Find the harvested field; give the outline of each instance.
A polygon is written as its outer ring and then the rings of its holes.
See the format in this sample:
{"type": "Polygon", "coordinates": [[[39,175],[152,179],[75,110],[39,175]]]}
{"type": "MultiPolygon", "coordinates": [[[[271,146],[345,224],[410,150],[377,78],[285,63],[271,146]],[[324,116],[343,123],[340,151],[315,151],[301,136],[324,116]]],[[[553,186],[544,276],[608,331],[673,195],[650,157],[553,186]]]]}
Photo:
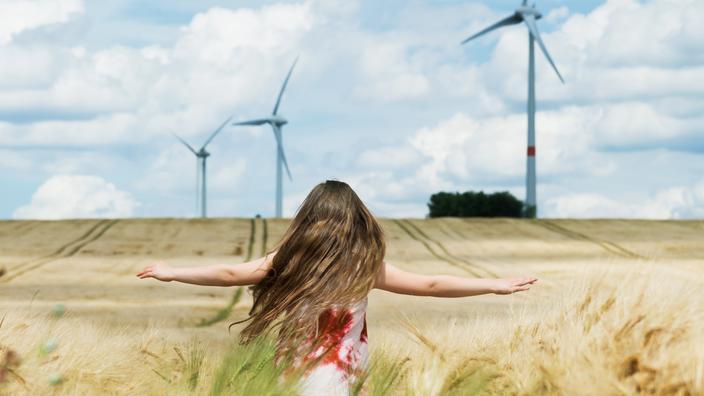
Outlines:
{"type": "MultiPolygon", "coordinates": [[[[387,261],[410,271],[480,277],[535,276],[541,279],[530,292],[507,296],[485,296],[457,299],[411,297],[372,291],[368,316],[371,347],[378,361],[385,362],[384,378],[390,378],[394,362],[402,362],[390,394],[462,394],[472,388],[481,394],[702,394],[704,390],[704,293],[697,293],[704,284],[704,221],[524,219],[447,219],[381,219],[388,241],[387,261]]],[[[135,272],[156,259],[178,266],[238,263],[262,255],[284,232],[289,220],[224,218],[220,219],[118,219],[46,221],[0,221],[0,289],[0,363],[9,349],[22,359],[0,383],[0,394],[90,393],[147,394],[211,393],[222,360],[230,349],[237,333],[227,334],[230,321],[246,317],[251,298],[245,293],[233,300],[237,288],[207,287],[136,279],[135,272]],[[195,386],[182,378],[187,370],[176,349],[190,353],[203,352],[195,386]],[[50,338],[59,344],[53,352],[37,355],[37,349],[50,338]],[[67,310],[60,318],[50,314],[61,303],[67,310]],[[62,378],[52,386],[51,372],[62,378]]]]}

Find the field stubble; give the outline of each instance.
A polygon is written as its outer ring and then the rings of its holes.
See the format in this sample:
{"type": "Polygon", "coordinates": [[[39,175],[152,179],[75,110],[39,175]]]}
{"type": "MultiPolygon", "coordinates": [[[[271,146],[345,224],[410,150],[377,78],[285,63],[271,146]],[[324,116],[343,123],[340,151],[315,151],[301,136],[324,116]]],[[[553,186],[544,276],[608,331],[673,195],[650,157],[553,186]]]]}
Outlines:
{"type": "MultiPolygon", "coordinates": [[[[388,260],[415,272],[490,275],[533,274],[542,279],[529,293],[446,300],[399,296],[374,291],[370,299],[369,317],[372,364],[364,385],[368,394],[457,395],[475,394],[618,395],[623,394],[704,395],[704,282],[701,222],[555,221],[547,226],[501,219],[469,221],[448,219],[383,221],[389,242],[388,260]]],[[[227,261],[238,262],[262,252],[285,230],[286,221],[238,219],[217,219],[209,222],[166,220],[47,222],[0,222],[0,265],[14,278],[0,282],[0,394],[252,394],[295,394],[293,384],[276,382],[279,372],[271,365],[272,347],[268,340],[246,348],[235,344],[237,328],[227,334],[227,322],[245,315],[251,298],[237,290],[144,282],[130,278],[133,271],[153,258],[164,258],[180,266],[227,261]]]]}

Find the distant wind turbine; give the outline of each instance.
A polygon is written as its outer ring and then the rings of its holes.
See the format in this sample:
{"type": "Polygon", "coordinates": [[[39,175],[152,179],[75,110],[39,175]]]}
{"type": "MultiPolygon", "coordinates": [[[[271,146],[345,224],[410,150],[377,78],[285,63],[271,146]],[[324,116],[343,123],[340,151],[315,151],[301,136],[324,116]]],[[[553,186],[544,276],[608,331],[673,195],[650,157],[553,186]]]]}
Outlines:
{"type": "Polygon", "coordinates": [[[232,116],[231,116],[215,130],[205,142],[200,149],[196,151],[192,146],[179,136],[174,133],[173,135],[195,155],[197,160],[196,181],[196,211],[200,209],[202,218],[207,217],[206,181],[206,161],[210,154],[205,148],[213,139],[231,120],[232,116]]]}
{"type": "Polygon", "coordinates": [[[275,208],[275,217],[282,217],[283,186],[282,185],[282,167],[285,167],[289,180],[293,180],[288,166],[283,147],[282,136],[282,127],[289,122],[285,118],[278,114],[278,110],[281,102],[282,96],[285,90],[294,68],[299,58],[296,57],[286,76],[277,98],[272,114],[265,118],[233,123],[232,126],[256,126],[265,124],[269,124],[272,128],[274,136],[276,140],[277,148],[276,171],[276,185],[275,208]]]}
{"type": "Polygon", "coordinates": [[[533,217],[537,217],[536,186],[535,149],[535,70],[534,41],[537,41],[540,48],[561,81],[564,85],[564,81],[547,50],[541,38],[536,24],[536,20],[541,18],[542,14],[535,8],[535,3],[531,6],[527,6],[527,0],[523,0],[521,6],[511,15],[482,30],[461,42],[464,44],[486,33],[504,26],[518,24],[524,22],[529,32],[529,54],[528,77],[528,102],[527,106],[528,120],[527,174],[526,177],[526,217],[533,217]]]}

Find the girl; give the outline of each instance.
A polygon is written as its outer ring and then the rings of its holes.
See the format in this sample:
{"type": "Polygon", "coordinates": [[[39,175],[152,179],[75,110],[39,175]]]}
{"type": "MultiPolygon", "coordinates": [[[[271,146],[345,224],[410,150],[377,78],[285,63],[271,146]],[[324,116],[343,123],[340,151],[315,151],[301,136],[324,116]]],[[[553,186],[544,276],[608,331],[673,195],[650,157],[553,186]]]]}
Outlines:
{"type": "Polygon", "coordinates": [[[198,285],[227,286],[252,285],[253,305],[249,313],[248,324],[241,332],[240,339],[245,344],[274,327],[279,327],[277,339],[277,357],[286,359],[294,367],[306,364],[308,368],[302,383],[303,394],[316,395],[347,394],[350,386],[366,366],[367,352],[366,310],[368,293],[374,288],[396,293],[420,296],[461,297],[491,293],[506,294],[527,290],[537,278],[497,279],[474,279],[443,275],[423,275],[406,272],[384,261],[385,243],[380,225],[353,190],[344,182],[329,180],[317,185],[306,197],[280,242],[264,257],[237,265],[226,264],[197,267],[173,268],[161,262],[148,266],[136,275],[142,279],[151,277],[163,281],[176,281],[198,285]]]}

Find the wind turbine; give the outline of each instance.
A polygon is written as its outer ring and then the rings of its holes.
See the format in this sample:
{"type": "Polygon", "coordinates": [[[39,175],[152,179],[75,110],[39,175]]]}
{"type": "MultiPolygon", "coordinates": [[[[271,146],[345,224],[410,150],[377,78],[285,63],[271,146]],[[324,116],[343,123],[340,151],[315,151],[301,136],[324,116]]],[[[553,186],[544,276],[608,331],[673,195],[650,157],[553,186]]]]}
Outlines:
{"type": "Polygon", "coordinates": [[[527,112],[528,114],[528,136],[527,159],[526,192],[526,207],[525,216],[533,218],[537,217],[536,188],[535,147],[535,67],[534,42],[537,41],[540,48],[561,81],[564,85],[564,81],[547,50],[541,38],[536,24],[536,20],[541,18],[542,14],[535,8],[535,3],[531,6],[527,6],[527,0],[523,0],[521,6],[511,15],[482,30],[461,42],[464,44],[478,37],[498,28],[516,24],[525,23],[529,34],[528,96],[527,112]]]}
{"type": "Polygon", "coordinates": [[[231,116],[215,130],[205,142],[199,150],[196,150],[177,134],[173,133],[173,135],[195,155],[197,160],[196,181],[196,211],[200,206],[201,216],[204,219],[207,215],[206,184],[206,161],[210,154],[205,148],[213,139],[231,120],[232,116],[231,116]]]}
{"type": "Polygon", "coordinates": [[[299,58],[296,57],[286,76],[277,98],[272,114],[265,118],[233,123],[232,126],[255,126],[269,124],[272,128],[273,133],[276,140],[277,148],[276,171],[276,185],[275,208],[275,217],[282,217],[282,206],[283,196],[282,175],[283,167],[285,167],[289,180],[293,180],[288,166],[283,147],[282,136],[282,127],[289,122],[285,118],[278,114],[278,110],[281,102],[282,96],[285,90],[294,68],[299,58]]]}

